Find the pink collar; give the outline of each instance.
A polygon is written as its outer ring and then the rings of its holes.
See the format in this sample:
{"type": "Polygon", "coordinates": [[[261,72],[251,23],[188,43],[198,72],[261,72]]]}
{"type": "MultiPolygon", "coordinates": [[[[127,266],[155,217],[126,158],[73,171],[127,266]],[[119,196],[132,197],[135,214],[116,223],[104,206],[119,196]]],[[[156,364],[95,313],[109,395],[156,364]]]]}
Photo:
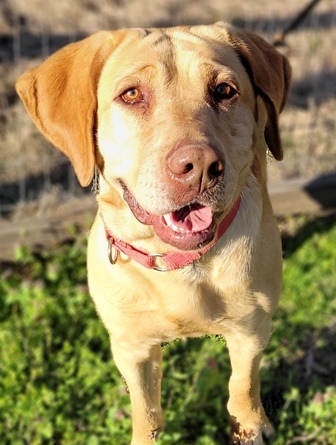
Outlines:
{"type": "Polygon", "coordinates": [[[116,264],[119,258],[120,252],[124,253],[130,258],[147,268],[163,272],[175,270],[187,265],[201,258],[201,256],[211,249],[218,239],[223,236],[233,221],[240,207],[241,198],[240,195],[230,211],[221,222],[218,229],[217,235],[214,240],[199,251],[173,251],[161,254],[157,253],[151,253],[138,249],[127,243],[114,237],[112,233],[105,227],[106,236],[108,241],[108,254],[111,264],[116,264]],[[165,263],[165,267],[158,266],[158,258],[165,263]]]}

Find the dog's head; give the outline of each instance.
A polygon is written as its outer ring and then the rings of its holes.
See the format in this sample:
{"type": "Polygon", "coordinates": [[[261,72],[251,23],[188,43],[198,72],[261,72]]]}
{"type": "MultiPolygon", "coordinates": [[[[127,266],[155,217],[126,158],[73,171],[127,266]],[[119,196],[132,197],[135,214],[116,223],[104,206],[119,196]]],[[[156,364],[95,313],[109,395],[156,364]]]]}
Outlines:
{"type": "Polygon", "coordinates": [[[54,54],[40,66],[27,72],[18,79],[17,89],[29,113],[42,133],[69,157],[81,184],[90,184],[96,164],[107,184],[123,197],[122,203],[130,209],[138,221],[153,228],[160,239],[180,249],[194,249],[209,242],[215,235],[218,219],[228,211],[241,192],[255,156],[256,145],[265,142],[276,159],[282,159],[282,150],[278,126],[278,116],[285,104],[289,90],[290,70],[287,60],[270,45],[257,35],[219,23],[211,26],[180,27],[164,29],[135,29],[97,33],[80,42],[69,45],[54,54]]]}

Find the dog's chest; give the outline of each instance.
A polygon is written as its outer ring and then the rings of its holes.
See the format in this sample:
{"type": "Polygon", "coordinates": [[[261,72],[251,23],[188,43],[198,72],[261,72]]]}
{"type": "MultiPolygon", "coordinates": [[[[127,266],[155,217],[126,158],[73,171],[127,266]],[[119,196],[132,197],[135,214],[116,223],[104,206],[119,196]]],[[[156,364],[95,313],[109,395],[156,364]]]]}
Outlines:
{"type": "MultiPolygon", "coordinates": [[[[235,293],[236,289],[232,289],[228,286],[220,286],[215,285],[210,281],[206,280],[195,285],[180,285],[171,284],[169,289],[162,290],[154,297],[155,301],[153,308],[152,316],[157,322],[153,324],[153,329],[167,341],[177,338],[195,336],[201,336],[207,334],[222,334],[231,329],[237,316],[242,313],[240,300],[235,293]]],[[[247,291],[242,289],[241,295],[247,291]]]]}

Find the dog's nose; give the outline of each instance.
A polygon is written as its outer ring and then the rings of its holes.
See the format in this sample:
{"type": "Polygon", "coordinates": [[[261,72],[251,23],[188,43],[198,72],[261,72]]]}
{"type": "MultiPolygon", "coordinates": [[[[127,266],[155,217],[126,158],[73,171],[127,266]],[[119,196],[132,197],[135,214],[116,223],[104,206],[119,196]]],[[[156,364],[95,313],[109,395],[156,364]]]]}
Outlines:
{"type": "Polygon", "coordinates": [[[217,183],[218,179],[224,172],[224,165],[215,150],[207,144],[199,143],[190,143],[188,144],[177,144],[169,154],[167,158],[167,164],[168,172],[171,178],[179,183],[181,187],[186,188],[190,191],[192,189],[200,193],[211,188],[217,183]]]}

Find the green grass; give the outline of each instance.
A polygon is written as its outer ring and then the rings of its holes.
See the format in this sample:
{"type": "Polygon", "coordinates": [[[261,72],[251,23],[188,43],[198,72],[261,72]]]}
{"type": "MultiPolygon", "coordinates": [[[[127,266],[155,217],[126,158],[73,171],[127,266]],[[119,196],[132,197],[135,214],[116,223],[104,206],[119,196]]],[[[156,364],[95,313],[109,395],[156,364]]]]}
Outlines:
{"type": "MultiPolygon", "coordinates": [[[[128,445],[130,436],[129,397],[111,358],[107,334],[98,318],[86,289],[85,254],[85,239],[61,246],[57,252],[33,254],[22,248],[15,264],[2,264],[0,286],[0,442],[4,445],[36,444],[93,445],[128,445]]],[[[270,344],[264,355],[261,372],[263,404],[276,429],[272,445],[302,444],[336,444],[336,377],[336,225],[331,217],[304,224],[294,237],[284,237],[285,260],[284,269],[285,284],[281,304],[274,321],[274,330],[270,344]]],[[[228,358],[224,343],[221,339],[206,338],[186,341],[177,341],[164,347],[163,405],[165,410],[166,430],[158,442],[159,445],[228,445],[227,382],[230,372],[228,358]]]]}

